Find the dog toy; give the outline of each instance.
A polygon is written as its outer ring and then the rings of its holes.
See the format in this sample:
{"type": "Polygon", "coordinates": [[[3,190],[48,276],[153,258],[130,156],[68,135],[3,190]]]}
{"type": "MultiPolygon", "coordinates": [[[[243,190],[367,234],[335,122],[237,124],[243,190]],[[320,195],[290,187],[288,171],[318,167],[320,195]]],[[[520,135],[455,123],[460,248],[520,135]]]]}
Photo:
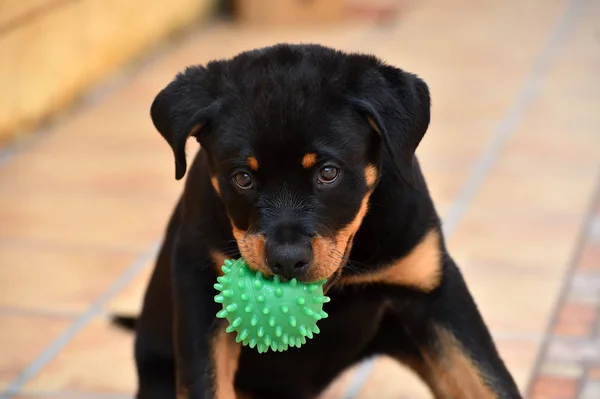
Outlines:
{"type": "Polygon", "coordinates": [[[320,331],[317,325],[318,321],[329,316],[323,309],[323,304],[329,302],[330,298],[323,294],[323,285],[326,280],[312,283],[302,283],[294,279],[284,283],[277,275],[271,279],[264,276],[261,272],[251,270],[243,258],[236,260],[226,260],[222,268],[224,275],[218,277],[214,287],[219,293],[214,298],[215,302],[222,304],[222,309],[215,316],[226,319],[230,325],[225,329],[227,333],[237,332],[236,342],[257,349],[260,354],[269,350],[283,352],[291,346],[299,348],[320,331]]]}

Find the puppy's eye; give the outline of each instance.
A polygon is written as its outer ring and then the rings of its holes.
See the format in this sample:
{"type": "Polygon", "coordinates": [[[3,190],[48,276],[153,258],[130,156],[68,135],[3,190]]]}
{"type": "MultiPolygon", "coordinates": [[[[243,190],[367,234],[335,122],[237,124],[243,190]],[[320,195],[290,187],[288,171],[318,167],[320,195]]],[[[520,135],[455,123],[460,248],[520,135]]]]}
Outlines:
{"type": "Polygon", "coordinates": [[[245,190],[249,189],[253,187],[253,180],[250,174],[249,174],[245,172],[239,172],[234,175],[233,179],[236,185],[240,188],[245,190]]]}
{"type": "Polygon", "coordinates": [[[337,180],[337,179],[339,175],[339,169],[333,166],[326,166],[322,168],[321,168],[318,174],[317,180],[319,184],[330,184],[337,180]]]}

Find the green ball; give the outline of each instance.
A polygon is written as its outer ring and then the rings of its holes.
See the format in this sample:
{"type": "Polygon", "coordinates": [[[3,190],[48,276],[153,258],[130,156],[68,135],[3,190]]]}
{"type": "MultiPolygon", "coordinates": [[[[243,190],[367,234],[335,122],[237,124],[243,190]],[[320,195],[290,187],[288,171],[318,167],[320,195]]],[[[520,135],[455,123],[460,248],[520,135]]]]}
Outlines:
{"type": "Polygon", "coordinates": [[[329,297],[323,295],[323,285],[327,280],[311,283],[302,283],[294,279],[283,283],[277,275],[271,279],[267,278],[261,273],[250,269],[244,259],[235,260],[226,260],[222,268],[224,275],[217,278],[218,283],[213,286],[220,293],[214,297],[215,302],[222,304],[222,310],[215,316],[229,320],[229,325],[226,329],[227,333],[237,332],[236,342],[257,349],[259,353],[266,353],[269,349],[281,352],[287,350],[290,346],[299,348],[320,331],[317,325],[318,321],[329,316],[322,310],[323,304],[329,302],[329,297]]]}

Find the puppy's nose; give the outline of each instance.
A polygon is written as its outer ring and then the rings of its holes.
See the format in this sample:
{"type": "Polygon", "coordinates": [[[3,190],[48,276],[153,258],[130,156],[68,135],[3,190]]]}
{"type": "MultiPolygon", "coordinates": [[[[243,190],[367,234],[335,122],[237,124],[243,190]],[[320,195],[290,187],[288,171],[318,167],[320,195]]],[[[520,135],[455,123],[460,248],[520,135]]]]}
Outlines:
{"type": "Polygon", "coordinates": [[[306,272],[311,259],[312,251],[310,243],[276,244],[269,244],[267,241],[266,250],[266,256],[268,264],[272,271],[276,274],[286,278],[301,278],[306,272]]]}

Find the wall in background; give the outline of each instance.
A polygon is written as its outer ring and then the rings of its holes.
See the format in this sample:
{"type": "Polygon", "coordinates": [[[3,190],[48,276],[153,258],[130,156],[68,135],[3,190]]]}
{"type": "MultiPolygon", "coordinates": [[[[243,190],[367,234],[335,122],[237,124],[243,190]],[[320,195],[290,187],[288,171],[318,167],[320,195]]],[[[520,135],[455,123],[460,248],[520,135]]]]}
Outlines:
{"type": "Polygon", "coordinates": [[[0,2],[0,146],[9,139],[36,126],[42,120],[69,105],[92,85],[132,60],[156,43],[174,31],[211,15],[216,0],[7,0],[0,2]]]}

